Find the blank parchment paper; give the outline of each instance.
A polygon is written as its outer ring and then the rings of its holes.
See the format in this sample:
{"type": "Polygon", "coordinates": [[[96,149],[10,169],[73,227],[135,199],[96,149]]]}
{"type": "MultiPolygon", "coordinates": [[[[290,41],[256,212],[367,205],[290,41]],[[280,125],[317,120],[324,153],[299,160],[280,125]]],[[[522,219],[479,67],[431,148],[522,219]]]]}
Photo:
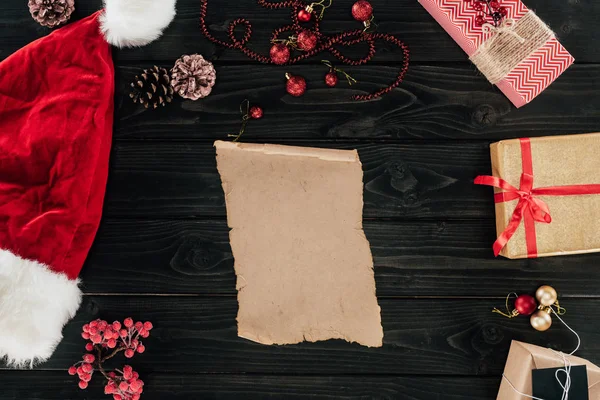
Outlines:
{"type": "Polygon", "coordinates": [[[237,319],[239,336],[264,344],[293,344],[304,340],[312,342],[336,338],[375,347],[382,346],[383,332],[378,304],[376,299],[372,255],[362,228],[362,167],[356,151],[309,148],[263,144],[247,144],[216,141],[217,163],[225,195],[231,246],[235,262],[239,307],[237,319]]]}

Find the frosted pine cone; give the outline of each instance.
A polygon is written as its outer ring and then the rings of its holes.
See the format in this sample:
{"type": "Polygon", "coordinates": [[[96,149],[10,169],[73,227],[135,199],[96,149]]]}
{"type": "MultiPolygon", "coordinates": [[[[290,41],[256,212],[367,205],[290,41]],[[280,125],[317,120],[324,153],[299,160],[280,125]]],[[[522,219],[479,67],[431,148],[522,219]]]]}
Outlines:
{"type": "Polygon", "coordinates": [[[74,0],[29,0],[28,4],[31,15],[40,25],[52,28],[64,23],[69,19],[74,9],[74,0]]]}
{"type": "Polygon", "coordinates": [[[212,63],[206,60],[200,54],[194,54],[190,55],[184,55],[176,61],[174,66],[171,71],[171,84],[176,92],[182,97],[187,99],[196,100],[203,98],[209,95],[215,83],[216,77],[216,72],[212,63]]]}

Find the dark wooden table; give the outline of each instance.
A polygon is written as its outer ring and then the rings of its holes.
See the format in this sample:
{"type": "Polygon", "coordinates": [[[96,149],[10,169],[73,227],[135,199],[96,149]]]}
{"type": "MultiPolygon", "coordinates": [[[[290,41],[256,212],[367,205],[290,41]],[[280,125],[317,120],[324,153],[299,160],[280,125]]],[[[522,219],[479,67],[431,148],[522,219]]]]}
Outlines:
{"type": "MultiPolygon", "coordinates": [[[[526,4],[544,18],[578,62],[530,104],[518,110],[481,76],[456,44],[415,0],[372,0],[380,32],[392,33],[409,44],[413,55],[406,82],[384,98],[358,104],[347,99],[358,90],[372,90],[394,80],[402,55],[384,45],[369,65],[347,68],[361,83],[351,91],[341,80],[338,88],[328,89],[322,81],[326,70],[318,57],[301,65],[278,67],[257,64],[236,51],[218,48],[203,38],[198,27],[199,0],[178,0],[178,15],[161,40],[141,49],[114,51],[117,78],[114,140],[103,222],[81,276],[85,284],[85,300],[75,319],[66,326],[63,341],[50,361],[30,371],[0,370],[0,399],[106,399],[99,377],[83,392],[65,370],[82,355],[84,342],[79,335],[82,324],[94,318],[112,320],[130,316],[155,323],[146,353],[131,360],[146,384],[143,399],[315,398],[377,399],[495,399],[511,339],[517,339],[570,352],[576,339],[558,322],[546,334],[533,331],[526,317],[508,321],[489,311],[503,304],[507,292],[533,292],[540,283],[556,286],[568,311],[566,319],[582,336],[581,356],[600,363],[600,254],[513,261],[494,257],[490,248],[495,236],[492,190],[471,184],[475,175],[490,173],[488,145],[497,139],[600,131],[600,61],[599,32],[600,2],[592,0],[526,0],[526,4]],[[264,107],[264,119],[250,123],[243,139],[250,141],[339,148],[358,148],[364,169],[365,230],[373,251],[377,289],[384,329],[384,346],[375,350],[339,341],[267,347],[237,337],[235,276],[226,227],[224,200],[211,143],[239,130],[239,104],[245,98],[264,107]],[[200,53],[214,62],[219,80],[210,97],[196,102],[176,100],[170,107],[150,112],[130,103],[127,84],[141,68],[156,65],[170,67],[181,54],[200,53]],[[311,88],[302,98],[285,95],[283,74],[288,71],[306,76],[311,88]]],[[[270,31],[289,22],[288,11],[266,11],[251,0],[212,0],[208,18],[212,31],[222,34],[229,21],[242,15],[254,22],[254,47],[266,53],[270,31]]],[[[0,59],[49,32],[30,19],[25,0],[4,0],[0,5],[0,59]]],[[[329,33],[357,27],[349,12],[353,0],[335,0],[322,25],[329,33]]],[[[101,8],[101,0],[77,0],[76,20],[101,8]]],[[[364,46],[344,50],[350,56],[364,55],[364,46]]]]}

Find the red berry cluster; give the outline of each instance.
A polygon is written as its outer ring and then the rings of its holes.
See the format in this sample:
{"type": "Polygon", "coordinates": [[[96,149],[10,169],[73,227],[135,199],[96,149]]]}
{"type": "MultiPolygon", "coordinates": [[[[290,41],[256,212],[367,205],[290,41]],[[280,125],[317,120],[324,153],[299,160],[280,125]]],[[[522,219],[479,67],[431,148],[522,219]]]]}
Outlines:
{"type": "Polygon", "coordinates": [[[471,6],[477,13],[475,20],[475,25],[481,28],[486,22],[498,28],[503,18],[507,16],[508,12],[507,8],[500,5],[500,2],[496,0],[464,0],[471,4],[471,6]]]}
{"type": "Polygon", "coordinates": [[[122,322],[116,321],[112,323],[99,319],[90,322],[83,326],[81,336],[88,341],[85,346],[86,351],[96,353],[97,355],[89,353],[83,356],[83,360],[76,363],[68,369],[68,374],[73,375],[77,374],[80,380],[78,385],[82,389],[86,389],[95,370],[99,371],[108,381],[105,390],[105,394],[112,394],[114,400],[138,400],[142,391],[143,381],[139,380],[139,374],[133,371],[130,366],[125,366],[122,371],[116,370],[120,375],[113,372],[106,373],[102,365],[106,361],[122,351],[127,358],[132,358],[136,353],[143,353],[145,348],[140,339],[148,337],[153,326],[151,322],[134,322],[132,318],[127,318],[122,322]],[[111,348],[112,352],[108,353],[111,348]]]}
{"type": "Polygon", "coordinates": [[[122,372],[118,375],[114,372],[110,372],[107,374],[109,378],[104,390],[105,394],[113,394],[113,400],[139,400],[143,390],[144,382],[139,379],[139,374],[133,370],[131,366],[125,365],[122,372]]]}

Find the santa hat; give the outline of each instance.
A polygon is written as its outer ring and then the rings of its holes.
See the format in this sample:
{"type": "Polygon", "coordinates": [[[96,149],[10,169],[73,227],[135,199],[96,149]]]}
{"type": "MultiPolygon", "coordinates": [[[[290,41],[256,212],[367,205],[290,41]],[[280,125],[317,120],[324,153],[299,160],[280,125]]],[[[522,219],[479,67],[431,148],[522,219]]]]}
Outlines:
{"type": "Polygon", "coordinates": [[[31,366],[50,357],[62,337],[62,328],[75,314],[82,300],[78,277],[99,225],[106,183],[113,125],[114,73],[110,44],[118,46],[142,46],[158,38],[174,17],[176,0],[105,0],[105,9],[56,31],[24,47],[0,63],[0,359],[5,358],[10,365],[31,366]]]}

